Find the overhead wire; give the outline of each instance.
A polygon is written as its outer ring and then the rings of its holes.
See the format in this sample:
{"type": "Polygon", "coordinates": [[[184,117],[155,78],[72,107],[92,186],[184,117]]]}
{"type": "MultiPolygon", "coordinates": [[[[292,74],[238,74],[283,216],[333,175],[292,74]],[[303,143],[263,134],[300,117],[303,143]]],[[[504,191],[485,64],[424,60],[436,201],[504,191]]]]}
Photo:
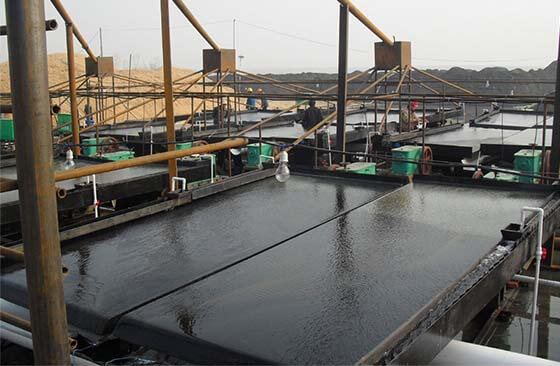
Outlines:
{"type": "MultiPolygon", "coordinates": [[[[311,39],[297,35],[287,33],[259,25],[254,24],[240,20],[236,18],[236,22],[258,29],[266,31],[294,39],[323,46],[337,48],[338,46],[337,44],[333,44],[311,39]]],[[[366,54],[370,52],[368,51],[359,49],[349,48],[349,51],[352,51],[366,54]]]]}

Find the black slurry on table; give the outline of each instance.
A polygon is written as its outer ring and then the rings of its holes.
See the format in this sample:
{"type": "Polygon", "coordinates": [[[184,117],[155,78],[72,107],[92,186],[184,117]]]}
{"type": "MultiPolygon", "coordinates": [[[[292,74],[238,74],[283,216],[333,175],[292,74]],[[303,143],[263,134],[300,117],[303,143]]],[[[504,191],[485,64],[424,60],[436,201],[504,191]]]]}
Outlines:
{"type": "MultiPolygon", "coordinates": [[[[65,243],[62,260],[70,270],[64,281],[64,290],[70,324],[98,334],[110,332],[113,323],[118,316],[140,305],[190,282],[212,271],[311,228],[344,211],[371,201],[384,192],[395,188],[396,185],[355,182],[338,179],[293,176],[285,185],[271,178],[197,201],[189,205],[65,243]]],[[[25,275],[23,270],[2,275],[2,297],[19,304],[25,304],[25,275]]]]}
{"type": "Polygon", "coordinates": [[[403,188],[299,236],[277,247],[215,275],[187,287],[124,316],[115,330],[116,335],[133,343],[147,345],[189,361],[212,363],[269,361],[292,364],[347,364],[355,362],[382,341],[436,295],[455,282],[500,241],[500,230],[510,222],[519,220],[520,208],[526,205],[539,206],[547,198],[541,194],[499,191],[423,184],[415,184],[403,188]]]}

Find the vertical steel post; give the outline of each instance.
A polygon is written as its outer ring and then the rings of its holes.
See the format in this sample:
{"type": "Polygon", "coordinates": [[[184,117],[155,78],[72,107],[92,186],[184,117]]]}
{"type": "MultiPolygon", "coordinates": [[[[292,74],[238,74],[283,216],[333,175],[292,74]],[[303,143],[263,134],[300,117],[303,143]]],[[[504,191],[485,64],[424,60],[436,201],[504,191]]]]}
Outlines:
{"type": "MultiPolygon", "coordinates": [[[[544,118],[543,116],[542,136],[542,140],[541,161],[541,174],[542,176],[546,176],[546,167],[544,163],[544,161],[546,154],[546,139],[547,117],[547,109],[548,105],[545,101],[543,108],[544,106],[544,112],[543,110],[544,118]]],[[[544,184],[547,180],[541,180],[544,184]]]]}
{"type": "Polygon", "coordinates": [[[117,123],[116,114],[117,116],[116,107],[116,102],[115,91],[116,93],[115,86],[115,78],[113,74],[112,79],[112,91],[113,97],[112,95],[113,109],[113,124],[115,124],[117,123]]]}
{"type": "Polygon", "coordinates": [[[80,140],[79,131],[78,108],[76,82],[75,67],[74,51],[73,38],[73,25],[70,23],[66,23],[67,58],[68,64],[68,73],[70,97],[70,102],[72,123],[73,145],[74,143],[73,152],[75,156],[80,155],[80,145],[79,147],[80,140]]]}
{"type": "MultiPolygon", "coordinates": [[[[553,177],[560,177],[560,67],[557,67],[556,88],[555,96],[554,113],[554,119],[552,135],[551,160],[551,171],[553,177]]],[[[558,60],[560,63],[560,37],[559,37],[558,60]]]]}
{"type": "MultiPolygon", "coordinates": [[[[338,87],[337,110],[337,124],[336,145],[337,149],[345,152],[346,147],[345,145],[346,137],[345,133],[347,90],[347,72],[348,67],[347,63],[348,59],[348,27],[349,7],[345,4],[341,4],[340,8],[339,23],[339,48],[338,71],[338,87]]],[[[345,154],[341,154],[337,159],[339,161],[345,162],[345,154]]]]}
{"type": "MultiPolygon", "coordinates": [[[[174,119],[173,96],[172,82],[171,55],[169,16],[169,0],[160,0],[161,10],[161,21],[162,39],[163,61],[164,81],[165,99],[166,126],[167,134],[167,150],[172,151],[176,149],[175,142],[175,126],[174,119]]],[[[177,164],[176,159],[171,159],[168,161],[169,177],[169,187],[172,187],[172,177],[177,176],[177,164]]]]}
{"type": "Polygon", "coordinates": [[[204,128],[206,131],[207,127],[206,106],[206,77],[203,77],[202,79],[203,97],[203,120],[204,128]]]}
{"type": "Polygon", "coordinates": [[[239,101],[238,92],[239,94],[237,79],[237,72],[236,70],[233,74],[234,82],[234,121],[235,125],[239,132],[238,115],[238,107],[239,101]]]}
{"type": "Polygon", "coordinates": [[[34,360],[36,364],[70,364],[66,316],[62,282],[60,244],[56,203],[50,115],[44,5],[44,0],[5,0],[8,36],[12,101],[15,121],[16,155],[22,231],[26,270],[29,308],[31,321],[34,350],[34,360]]]}

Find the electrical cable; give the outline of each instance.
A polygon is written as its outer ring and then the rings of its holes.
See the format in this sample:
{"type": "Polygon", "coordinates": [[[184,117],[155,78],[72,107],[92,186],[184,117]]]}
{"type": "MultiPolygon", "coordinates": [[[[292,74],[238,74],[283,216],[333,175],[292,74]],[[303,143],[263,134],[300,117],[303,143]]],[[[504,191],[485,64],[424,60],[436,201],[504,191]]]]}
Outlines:
{"type": "MultiPolygon", "coordinates": [[[[328,47],[338,47],[338,45],[310,39],[296,35],[290,34],[272,29],[262,26],[250,23],[237,19],[236,20],[237,22],[242,24],[262,30],[266,31],[280,35],[290,38],[315,44],[328,47]]],[[[351,51],[368,54],[370,52],[368,51],[358,49],[349,48],[350,52],[351,51]]]]}

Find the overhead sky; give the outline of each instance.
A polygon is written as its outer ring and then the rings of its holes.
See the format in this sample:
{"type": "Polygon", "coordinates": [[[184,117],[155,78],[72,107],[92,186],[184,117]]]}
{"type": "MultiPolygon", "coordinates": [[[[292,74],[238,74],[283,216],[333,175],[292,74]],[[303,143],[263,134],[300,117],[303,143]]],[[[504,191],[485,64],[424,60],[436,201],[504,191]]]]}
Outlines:
{"type": "MultiPolygon", "coordinates": [[[[439,0],[402,0],[398,1],[354,0],[355,4],[390,37],[412,41],[413,64],[420,67],[445,68],[456,66],[477,69],[488,66],[519,67],[525,69],[544,67],[557,58],[560,21],[560,0],[475,0],[461,1],[439,0]]],[[[254,72],[336,71],[338,35],[338,1],[332,0],[184,0],[187,5],[222,48],[233,47],[233,32],[235,19],[235,39],[238,55],[244,56],[238,68],[254,72]]],[[[161,66],[160,0],[63,0],[64,5],[95,52],[100,55],[100,27],[103,40],[103,53],[114,57],[118,68],[128,68],[129,54],[133,55],[132,67],[152,68],[161,66]]],[[[208,46],[170,0],[172,44],[172,58],[174,66],[196,69],[201,68],[202,50],[208,46]]],[[[349,63],[351,70],[371,67],[373,63],[373,42],[379,40],[352,16],[350,24],[350,44],[349,63]]],[[[64,26],[49,0],[45,0],[47,18],[58,18],[60,27],[47,35],[48,53],[65,52],[64,26]]],[[[7,42],[5,37],[0,37],[0,62],[7,60],[7,42]]],[[[0,8],[0,22],[5,25],[4,0],[0,8]]],[[[82,50],[76,42],[75,50],[82,50]]]]}

